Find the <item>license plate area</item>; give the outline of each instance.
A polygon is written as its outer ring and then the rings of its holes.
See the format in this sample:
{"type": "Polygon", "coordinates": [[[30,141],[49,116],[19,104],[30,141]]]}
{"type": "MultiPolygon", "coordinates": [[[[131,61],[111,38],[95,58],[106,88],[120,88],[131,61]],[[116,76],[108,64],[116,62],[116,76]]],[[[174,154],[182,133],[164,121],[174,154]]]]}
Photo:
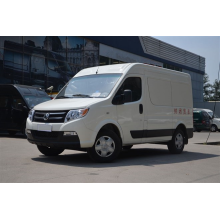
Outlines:
{"type": "Polygon", "coordinates": [[[52,125],[46,124],[38,124],[37,129],[39,131],[51,132],[52,130],[52,125]]]}

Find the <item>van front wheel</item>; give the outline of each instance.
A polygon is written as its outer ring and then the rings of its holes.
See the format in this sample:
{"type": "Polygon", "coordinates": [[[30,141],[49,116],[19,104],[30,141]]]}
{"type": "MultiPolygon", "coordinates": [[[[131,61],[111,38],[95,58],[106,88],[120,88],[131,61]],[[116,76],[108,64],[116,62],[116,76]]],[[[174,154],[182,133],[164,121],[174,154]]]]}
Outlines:
{"type": "Polygon", "coordinates": [[[43,154],[46,156],[56,156],[62,153],[64,150],[63,148],[52,148],[44,146],[41,146],[37,145],[38,150],[43,154]]]}
{"type": "Polygon", "coordinates": [[[95,143],[92,148],[88,148],[87,152],[91,159],[97,162],[110,162],[112,161],[118,156],[122,149],[122,147],[120,139],[113,131],[109,130],[104,130],[98,133],[95,143]]]}
{"type": "Polygon", "coordinates": [[[176,130],[173,136],[171,141],[167,145],[170,152],[171,153],[175,154],[179,154],[183,151],[184,147],[184,134],[182,130],[181,129],[177,129],[179,130],[176,130]]]}

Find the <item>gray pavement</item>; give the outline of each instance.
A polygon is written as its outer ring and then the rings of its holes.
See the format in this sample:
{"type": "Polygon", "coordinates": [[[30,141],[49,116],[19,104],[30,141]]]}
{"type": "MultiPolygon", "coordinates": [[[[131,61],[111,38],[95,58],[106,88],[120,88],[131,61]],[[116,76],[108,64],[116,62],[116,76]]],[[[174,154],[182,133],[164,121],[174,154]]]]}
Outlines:
{"type": "MultiPolygon", "coordinates": [[[[179,155],[173,155],[169,153],[165,145],[144,144],[140,145],[135,145],[131,150],[122,152],[118,159],[111,163],[105,164],[94,163],[89,158],[86,153],[76,151],[66,150],[60,155],[56,157],[48,157],[44,156],[37,150],[36,146],[31,144],[20,135],[11,138],[6,134],[0,133],[0,182],[5,183],[65,183],[69,182],[90,183],[94,182],[99,183],[168,183],[187,183],[210,182],[208,183],[220,182],[220,145],[207,145],[203,144],[206,140],[208,136],[208,132],[194,132],[194,138],[189,140],[189,144],[185,146],[183,153],[179,155]]],[[[213,142],[220,141],[220,132],[210,134],[209,142],[213,142]]]]}

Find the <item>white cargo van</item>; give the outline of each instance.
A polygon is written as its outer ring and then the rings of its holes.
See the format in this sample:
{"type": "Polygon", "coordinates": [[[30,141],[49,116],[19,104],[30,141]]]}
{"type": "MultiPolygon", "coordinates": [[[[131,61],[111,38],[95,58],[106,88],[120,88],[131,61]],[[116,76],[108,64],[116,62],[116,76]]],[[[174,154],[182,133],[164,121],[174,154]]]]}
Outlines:
{"type": "Polygon", "coordinates": [[[189,138],[193,138],[193,112],[191,78],[189,74],[144,64],[130,63],[87,68],[81,71],[72,78],[54,99],[36,106],[29,113],[26,125],[26,131],[29,142],[37,145],[40,152],[48,156],[57,155],[61,153],[66,149],[81,150],[87,151],[90,157],[94,160],[100,162],[110,162],[118,156],[122,149],[130,149],[134,144],[153,143],[167,144],[168,148],[171,153],[181,153],[189,138]]]}

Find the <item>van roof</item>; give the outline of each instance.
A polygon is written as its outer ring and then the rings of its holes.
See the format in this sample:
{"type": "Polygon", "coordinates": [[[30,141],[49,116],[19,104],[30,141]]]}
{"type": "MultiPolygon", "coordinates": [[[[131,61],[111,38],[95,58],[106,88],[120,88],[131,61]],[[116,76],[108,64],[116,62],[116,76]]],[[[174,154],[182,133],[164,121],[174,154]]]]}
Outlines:
{"type": "Polygon", "coordinates": [[[116,73],[124,73],[125,69],[133,64],[134,63],[130,64],[132,63],[128,63],[124,64],[120,64],[110,65],[99,66],[87,68],[82,70],[73,77],[77,77],[87,75],[99,74],[116,73]]]}
{"type": "Polygon", "coordinates": [[[122,73],[122,74],[127,72],[131,67],[139,65],[146,66],[147,66],[150,68],[154,68],[159,69],[159,68],[164,70],[171,71],[176,74],[186,75],[190,75],[188,73],[180,72],[177,71],[164,68],[151,65],[147,64],[139,63],[126,63],[124,64],[118,64],[110,65],[100,66],[92,67],[84,69],[77,73],[74,77],[78,77],[86,75],[101,74],[118,73],[122,73]]]}

